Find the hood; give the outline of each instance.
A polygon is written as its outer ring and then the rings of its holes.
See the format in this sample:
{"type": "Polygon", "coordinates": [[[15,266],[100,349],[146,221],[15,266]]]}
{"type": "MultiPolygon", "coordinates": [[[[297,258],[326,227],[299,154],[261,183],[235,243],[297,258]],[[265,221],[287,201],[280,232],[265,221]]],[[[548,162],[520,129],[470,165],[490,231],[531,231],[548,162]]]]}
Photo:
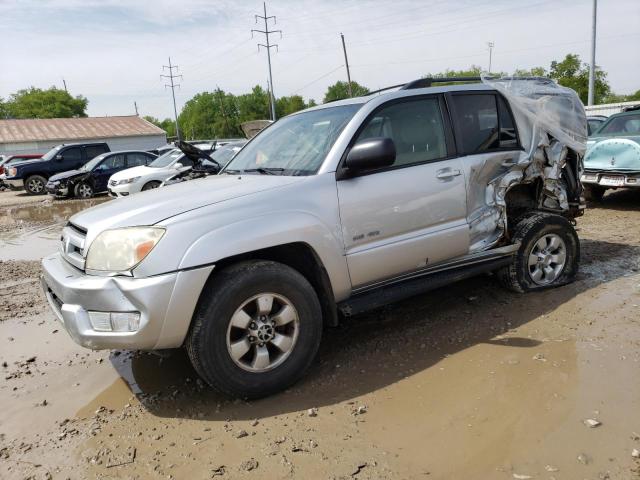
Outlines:
{"type": "Polygon", "coordinates": [[[591,145],[584,158],[584,165],[585,169],[603,170],[631,170],[640,171],[640,137],[631,137],[629,138],[611,138],[599,141],[591,145]]]}
{"type": "Polygon", "coordinates": [[[71,222],[89,231],[87,240],[108,228],[147,225],[153,225],[161,221],[179,214],[209,205],[219,203],[239,197],[277,188],[296,182],[304,181],[304,177],[261,175],[214,175],[203,179],[180,183],[157,189],[147,191],[108,202],[83,211],[70,218],[71,222]]]}
{"type": "Polygon", "coordinates": [[[110,178],[116,180],[126,179],[138,176],[143,176],[147,174],[151,171],[160,171],[165,169],[163,168],[154,168],[142,165],[143,166],[139,166],[130,168],[114,173],[110,178]]]}
{"type": "Polygon", "coordinates": [[[48,181],[56,181],[66,179],[70,179],[70,178],[79,176],[84,175],[91,172],[86,171],[76,170],[69,170],[71,171],[67,171],[51,176],[48,181]]]}
{"type": "Polygon", "coordinates": [[[9,168],[23,166],[38,163],[45,161],[39,158],[40,159],[24,160],[19,160],[14,163],[9,163],[9,165],[4,164],[6,165],[4,166],[9,168]]]}

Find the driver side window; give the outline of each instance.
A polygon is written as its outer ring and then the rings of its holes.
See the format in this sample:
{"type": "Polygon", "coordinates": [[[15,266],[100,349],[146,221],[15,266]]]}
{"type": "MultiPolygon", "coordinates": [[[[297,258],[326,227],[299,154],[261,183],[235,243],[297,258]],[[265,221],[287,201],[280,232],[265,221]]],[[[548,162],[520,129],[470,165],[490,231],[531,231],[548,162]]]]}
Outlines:
{"type": "Polygon", "coordinates": [[[392,104],[383,107],[371,117],[357,138],[357,142],[370,138],[381,137],[391,138],[394,142],[396,149],[396,158],[393,166],[404,166],[422,163],[446,157],[447,151],[443,122],[438,99],[434,98],[419,98],[392,104]]]}
{"type": "Polygon", "coordinates": [[[99,168],[103,170],[121,168],[125,166],[125,159],[123,154],[116,154],[118,155],[113,155],[104,160],[101,164],[99,168]]]}

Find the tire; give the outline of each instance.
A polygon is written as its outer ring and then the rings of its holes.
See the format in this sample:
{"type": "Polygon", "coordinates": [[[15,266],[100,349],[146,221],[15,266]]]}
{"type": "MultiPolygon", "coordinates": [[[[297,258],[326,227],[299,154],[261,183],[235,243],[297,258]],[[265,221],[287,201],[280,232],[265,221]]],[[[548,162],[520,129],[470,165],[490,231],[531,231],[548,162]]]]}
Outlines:
{"type": "Polygon", "coordinates": [[[93,197],[94,193],[93,187],[89,183],[81,182],[74,187],[74,193],[76,197],[81,198],[89,198],[93,197]]]}
{"type": "Polygon", "coordinates": [[[575,230],[568,220],[561,216],[547,213],[535,213],[521,218],[514,228],[513,239],[514,243],[520,242],[520,247],[517,252],[512,263],[496,272],[498,279],[506,288],[520,293],[551,288],[571,283],[577,274],[580,257],[580,243],[575,230]],[[564,263],[559,263],[564,253],[564,263]],[[537,256],[538,261],[531,265],[529,261],[534,262],[537,256]]]}
{"type": "Polygon", "coordinates": [[[161,182],[157,181],[151,181],[147,183],[142,187],[142,191],[145,191],[157,188],[161,185],[161,182]]]}
{"type": "Polygon", "coordinates": [[[584,193],[585,200],[595,202],[600,202],[602,199],[606,190],[607,189],[597,186],[587,185],[583,185],[584,193]]]}
{"type": "Polygon", "coordinates": [[[37,175],[32,175],[27,177],[24,183],[24,187],[26,192],[30,195],[41,195],[46,193],[45,187],[47,180],[43,176],[37,175]]]}
{"type": "Polygon", "coordinates": [[[206,284],[196,308],[186,343],[188,354],[197,373],[214,389],[231,397],[253,399],[267,396],[285,389],[299,380],[310,366],[318,350],[322,333],[322,317],[320,303],[312,286],[299,272],[285,265],[270,261],[256,260],[235,264],[215,274],[206,284]],[[268,301],[263,310],[259,312],[257,298],[273,297],[272,309],[268,311],[268,301]],[[267,348],[269,364],[258,365],[258,351],[264,352],[267,348]],[[281,315],[283,326],[275,325],[271,321],[276,321],[286,305],[294,308],[286,311],[291,315],[281,315]],[[270,325],[274,326],[275,335],[281,335],[268,342],[269,332],[265,329],[270,325]],[[291,345],[289,350],[276,348],[276,344],[291,345]],[[243,345],[233,357],[231,353],[237,345],[243,345]],[[232,326],[232,319],[241,319],[233,322],[243,328],[232,326]],[[265,318],[268,322],[258,325],[265,318]],[[283,336],[287,337],[287,342],[281,340],[283,336]],[[295,320],[284,321],[284,317],[295,320]],[[249,348],[243,355],[244,348],[249,348]]]}

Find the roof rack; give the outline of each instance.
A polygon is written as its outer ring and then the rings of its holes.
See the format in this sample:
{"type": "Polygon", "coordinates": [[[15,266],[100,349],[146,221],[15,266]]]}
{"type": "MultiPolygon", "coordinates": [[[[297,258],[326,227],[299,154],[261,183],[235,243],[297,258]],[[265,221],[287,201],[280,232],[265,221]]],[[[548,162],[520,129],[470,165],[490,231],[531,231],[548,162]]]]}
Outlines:
{"type": "MultiPolygon", "coordinates": [[[[462,77],[430,77],[418,79],[404,84],[400,84],[387,87],[370,92],[368,95],[372,95],[395,88],[399,88],[401,90],[405,90],[431,87],[435,83],[460,83],[464,82],[471,83],[475,83],[482,82],[482,77],[464,76],[462,77]]],[[[546,77],[536,76],[528,76],[518,77],[511,76],[507,77],[485,77],[492,80],[534,80],[546,83],[553,83],[552,79],[546,77]]]]}

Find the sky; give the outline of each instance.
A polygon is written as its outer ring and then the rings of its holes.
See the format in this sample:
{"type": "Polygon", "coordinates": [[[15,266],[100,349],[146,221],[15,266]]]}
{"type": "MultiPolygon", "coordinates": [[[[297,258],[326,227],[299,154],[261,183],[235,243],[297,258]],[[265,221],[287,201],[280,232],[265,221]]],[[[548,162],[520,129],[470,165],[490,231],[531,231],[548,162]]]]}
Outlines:
{"type": "MultiPolygon", "coordinates": [[[[160,76],[169,59],[178,66],[180,88],[175,91],[178,109],[195,94],[220,88],[238,95],[247,92],[258,83],[266,88],[268,76],[266,51],[256,45],[265,41],[259,32],[252,38],[251,29],[265,30],[262,19],[256,24],[254,14],[263,14],[263,3],[251,0],[0,0],[0,98],[26,87],[63,87],[63,78],[71,95],[83,95],[89,99],[88,114],[92,116],[133,115],[136,101],[140,114],[164,118],[173,116],[171,93],[160,76]]],[[[279,50],[272,49],[273,84],[276,97],[296,94],[321,101],[328,85],[346,78],[340,33],[345,35],[352,80],[374,89],[409,81],[431,73],[477,65],[488,69],[489,55],[488,42],[494,42],[492,70],[511,72],[518,68],[545,67],[569,53],[578,53],[586,63],[590,56],[592,0],[334,0],[272,0],[267,3],[268,15],[276,15],[276,23],[270,20],[269,29],[283,31],[271,35],[279,50]]],[[[606,71],[613,91],[620,94],[640,90],[640,0],[600,0],[598,11],[598,38],[596,63],[606,71]]]]}

